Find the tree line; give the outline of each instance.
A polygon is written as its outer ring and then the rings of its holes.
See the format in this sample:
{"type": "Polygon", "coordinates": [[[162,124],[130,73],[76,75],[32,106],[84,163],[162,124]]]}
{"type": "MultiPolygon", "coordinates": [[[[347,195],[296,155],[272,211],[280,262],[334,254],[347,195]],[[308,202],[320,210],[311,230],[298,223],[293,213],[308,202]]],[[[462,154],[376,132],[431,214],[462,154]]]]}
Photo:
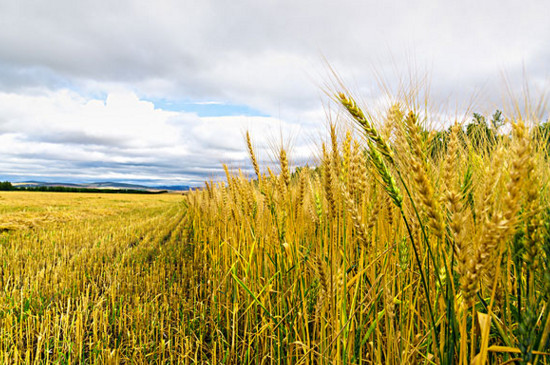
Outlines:
{"type": "MultiPolygon", "coordinates": [[[[510,138],[509,133],[501,133],[500,129],[505,123],[504,116],[500,110],[496,110],[489,120],[483,115],[478,113],[474,113],[471,121],[459,132],[459,140],[465,144],[467,140],[478,153],[490,153],[499,140],[510,138]]],[[[430,150],[430,158],[436,158],[446,152],[447,144],[451,131],[452,126],[445,130],[434,132],[423,131],[424,140],[429,142],[430,150]]],[[[543,148],[550,155],[550,120],[547,120],[535,127],[533,131],[535,138],[539,143],[535,148],[543,148]]]]}
{"type": "Polygon", "coordinates": [[[5,181],[0,183],[0,191],[30,191],[53,192],[63,192],[86,193],[111,193],[134,194],[157,194],[166,193],[166,190],[153,191],[132,189],[110,189],[88,188],[69,187],[59,186],[35,186],[31,187],[27,186],[23,187],[14,186],[11,182],[5,181]]]}

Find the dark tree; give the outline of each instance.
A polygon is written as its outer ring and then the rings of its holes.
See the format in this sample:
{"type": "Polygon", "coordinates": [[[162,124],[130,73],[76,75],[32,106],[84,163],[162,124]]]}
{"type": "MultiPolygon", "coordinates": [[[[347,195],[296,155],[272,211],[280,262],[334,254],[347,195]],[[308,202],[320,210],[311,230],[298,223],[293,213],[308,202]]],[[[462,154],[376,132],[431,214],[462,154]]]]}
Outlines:
{"type": "Polygon", "coordinates": [[[5,182],[0,182],[0,191],[7,191],[14,190],[14,188],[10,181],[3,181],[5,182]]]}

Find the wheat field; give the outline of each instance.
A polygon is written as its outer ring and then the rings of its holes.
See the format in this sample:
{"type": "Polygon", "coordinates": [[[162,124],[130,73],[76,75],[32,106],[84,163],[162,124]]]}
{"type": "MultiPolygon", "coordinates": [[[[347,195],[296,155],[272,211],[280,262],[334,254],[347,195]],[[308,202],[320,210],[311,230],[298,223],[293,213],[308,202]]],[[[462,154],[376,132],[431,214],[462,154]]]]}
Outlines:
{"type": "Polygon", "coordinates": [[[0,192],[0,287],[0,355],[3,363],[40,363],[323,364],[549,364],[550,225],[548,140],[537,125],[543,121],[518,116],[502,119],[502,127],[478,123],[475,128],[451,120],[446,130],[430,130],[428,118],[409,104],[395,102],[381,118],[367,114],[348,93],[335,93],[334,99],[341,109],[338,121],[330,124],[327,141],[322,141],[316,166],[290,166],[286,148],[277,150],[278,168],[260,165],[248,132],[242,147],[248,150],[253,177],[225,166],[226,178],[186,194],[159,196],[0,192]]]}
{"type": "Polygon", "coordinates": [[[241,172],[226,170],[226,182],[211,182],[189,195],[190,239],[197,245],[194,258],[202,278],[197,298],[206,310],[200,343],[201,360],[213,363],[344,364],[421,364],[548,363],[550,325],[548,302],[550,283],[550,216],[548,188],[550,173],[546,138],[530,119],[494,117],[503,123],[501,132],[480,122],[475,129],[452,121],[446,133],[426,129],[430,121],[406,102],[393,104],[384,116],[376,118],[365,113],[348,94],[336,93],[334,98],[341,108],[341,124],[330,123],[328,139],[322,143],[319,161],[315,168],[291,169],[285,148],[279,148],[277,169],[259,167],[251,136],[246,134],[246,144],[255,176],[248,178],[241,172]],[[346,131],[346,118],[355,127],[346,131]]]}

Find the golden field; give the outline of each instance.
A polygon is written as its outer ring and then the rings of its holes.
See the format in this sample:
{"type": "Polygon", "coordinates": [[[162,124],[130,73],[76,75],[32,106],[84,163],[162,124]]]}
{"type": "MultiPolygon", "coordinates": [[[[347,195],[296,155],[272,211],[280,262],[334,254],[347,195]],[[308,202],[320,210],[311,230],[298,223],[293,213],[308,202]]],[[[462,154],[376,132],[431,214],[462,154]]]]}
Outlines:
{"type": "Polygon", "coordinates": [[[348,94],[333,95],[342,110],[337,123],[330,123],[327,141],[321,141],[317,166],[292,168],[286,148],[277,149],[277,166],[260,166],[248,132],[242,148],[248,150],[254,177],[226,168],[225,182],[212,182],[186,195],[151,195],[0,192],[0,362],[8,363],[311,364],[542,364],[550,363],[550,230],[548,125],[528,114],[506,118],[496,112],[490,123],[477,114],[473,123],[451,121],[447,130],[430,130],[428,115],[412,103],[396,102],[381,116],[368,115],[348,94]]]}
{"type": "Polygon", "coordinates": [[[202,308],[201,361],[212,363],[299,364],[548,364],[549,356],[550,235],[548,125],[530,115],[504,118],[498,111],[490,123],[478,114],[472,123],[449,122],[448,130],[430,130],[428,114],[407,100],[395,103],[381,116],[368,115],[351,97],[343,93],[333,95],[342,112],[330,126],[328,139],[322,142],[316,167],[292,170],[285,147],[275,151],[279,166],[260,166],[249,134],[242,146],[248,150],[254,173],[253,179],[226,167],[226,182],[208,182],[206,188],[188,195],[189,239],[197,244],[194,259],[204,280],[198,295],[202,308]],[[347,120],[355,127],[346,131],[347,120]]]}
{"type": "Polygon", "coordinates": [[[0,192],[0,288],[0,362],[4,364],[23,363],[152,363],[192,361],[192,337],[188,336],[189,327],[194,321],[189,275],[192,269],[191,250],[184,243],[185,210],[182,195],[150,195],[13,192],[0,192]]]}

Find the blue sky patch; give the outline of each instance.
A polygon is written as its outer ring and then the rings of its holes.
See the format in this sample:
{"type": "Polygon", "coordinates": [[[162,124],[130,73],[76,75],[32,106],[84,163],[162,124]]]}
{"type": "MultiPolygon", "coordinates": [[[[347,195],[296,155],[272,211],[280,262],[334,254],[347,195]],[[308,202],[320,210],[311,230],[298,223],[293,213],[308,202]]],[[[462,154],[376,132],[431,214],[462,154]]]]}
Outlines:
{"type": "Polygon", "coordinates": [[[186,112],[195,113],[200,117],[240,116],[253,116],[268,117],[269,115],[245,105],[241,105],[218,102],[195,102],[182,100],[182,101],[163,99],[149,99],[148,101],[153,102],[156,108],[169,111],[186,112]]]}

